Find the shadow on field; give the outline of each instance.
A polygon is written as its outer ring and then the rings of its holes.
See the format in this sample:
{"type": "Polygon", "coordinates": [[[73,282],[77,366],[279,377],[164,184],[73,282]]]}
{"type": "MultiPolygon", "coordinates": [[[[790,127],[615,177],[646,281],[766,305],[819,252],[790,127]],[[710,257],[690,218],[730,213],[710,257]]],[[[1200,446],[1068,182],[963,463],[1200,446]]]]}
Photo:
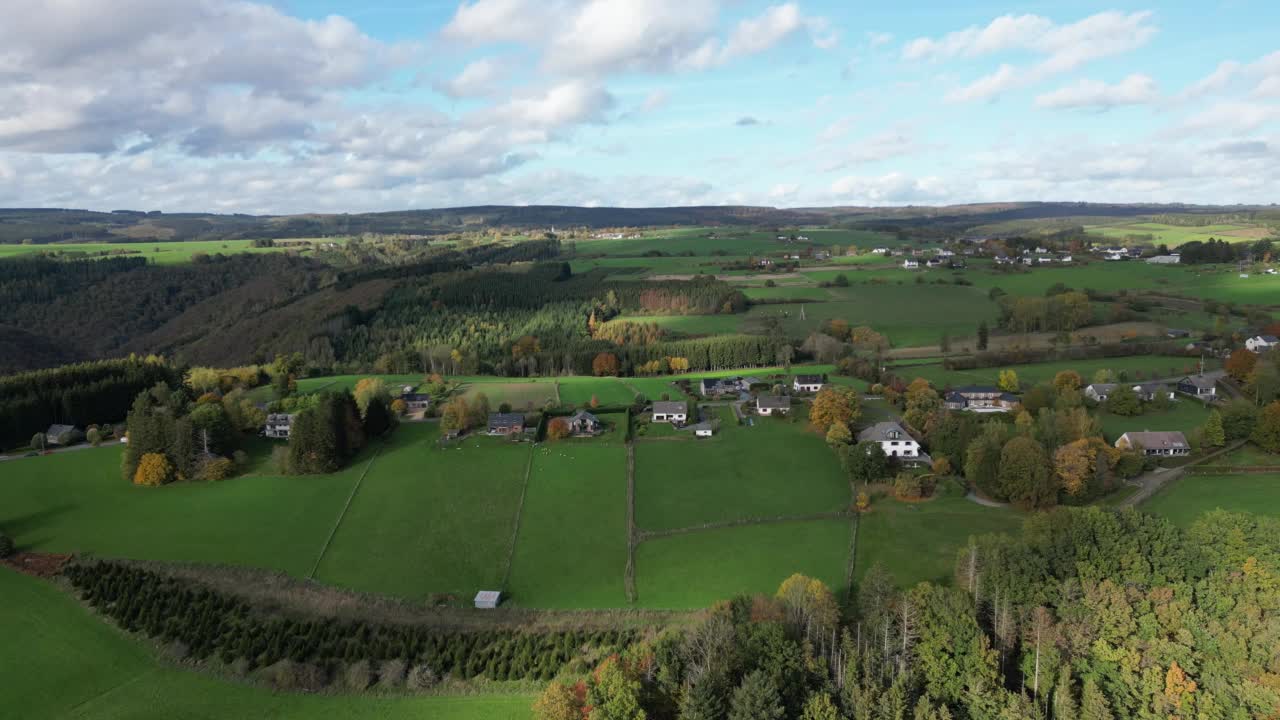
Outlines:
{"type": "Polygon", "coordinates": [[[11,517],[0,517],[0,529],[12,538],[21,550],[26,546],[38,545],[40,542],[28,536],[32,533],[39,530],[54,518],[75,509],[75,505],[64,503],[35,512],[11,517]]]}

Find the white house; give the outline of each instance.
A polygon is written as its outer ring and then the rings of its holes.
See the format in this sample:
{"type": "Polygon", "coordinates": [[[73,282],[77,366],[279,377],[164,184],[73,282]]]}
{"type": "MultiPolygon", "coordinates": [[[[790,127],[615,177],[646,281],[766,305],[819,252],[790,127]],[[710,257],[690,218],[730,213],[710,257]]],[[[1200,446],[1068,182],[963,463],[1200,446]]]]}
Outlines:
{"type": "Polygon", "coordinates": [[[1148,264],[1180,264],[1180,254],[1170,254],[1168,255],[1158,255],[1145,259],[1148,264]]]}
{"type": "Polygon", "coordinates": [[[500,601],[501,595],[501,591],[487,591],[483,590],[476,593],[474,600],[474,607],[477,609],[495,609],[500,601]]]}
{"type": "Polygon", "coordinates": [[[774,414],[785,415],[789,413],[791,406],[791,398],[788,396],[759,396],[757,399],[757,405],[756,410],[759,415],[769,416],[774,414]]]}
{"type": "Polygon", "coordinates": [[[1162,431],[1158,432],[1145,431],[1141,432],[1126,432],[1116,441],[1115,446],[1121,449],[1136,450],[1147,456],[1182,456],[1190,453],[1190,446],[1184,434],[1178,431],[1162,431]]]}
{"type": "Polygon", "coordinates": [[[810,392],[815,393],[821,390],[824,384],[821,375],[797,375],[793,380],[793,390],[797,392],[810,392]]]}
{"type": "Polygon", "coordinates": [[[279,439],[289,439],[291,431],[291,426],[293,419],[293,415],[282,413],[268,414],[262,435],[270,438],[279,439]]]}
{"type": "Polygon", "coordinates": [[[910,258],[905,258],[902,264],[903,269],[919,269],[919,263],[917,260],[910,258]]]}
{"type": "Polygon", "coordinates": [[[889,249],[885,247],[877,247],[872,250],[872,254],[885,255],[889,253],[889,249]]]}
{"type": "Polygon", "coordinates": [[[712,437],[714,433],[714,425],[710,422],[702,422],[693,426],[695,436],[699,438],[705,438],[712,437]]]}
{"type": "Polygon", "coordinates": [[[1084,391],[1084,395],[1091,400],[1100,403],[1105,402],[1112,391],[1117,387],[1117,383],[1094,383],[1087,386],[1084,391]]]}
{"type": "Polygon", "coordinates": [[[859,442],[877,442],[886,456],[912,458],[920,456],[920,444],[904,430],[901,425],[895,422],[885,421],[876,424],[860,432],[857,438],[859,442]]]}
{"type": "Polygon", "coordinates": [[[1273,335],[1259,335],[1248,338],[1244,343],[1247,349],[1255,353],[1260,353],[1274,348],[1280,344],[1280,339],[1273,335]]]}
{"type": "Polygon", "coordinates": [[[684,424],[689,416],[686,402],[672,401],[656,401],[653,405],[652,421],[657,422],[668,422],[676,424],[684,424]]]}

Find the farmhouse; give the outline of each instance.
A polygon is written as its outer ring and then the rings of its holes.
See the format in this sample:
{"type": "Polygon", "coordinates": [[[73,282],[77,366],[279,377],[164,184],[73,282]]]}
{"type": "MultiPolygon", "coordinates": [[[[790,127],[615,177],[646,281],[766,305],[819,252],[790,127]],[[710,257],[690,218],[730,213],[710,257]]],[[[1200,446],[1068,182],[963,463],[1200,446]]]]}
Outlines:
{"type": "Polygon", "coordinates": [[[1280,339],[1273,335],[1257,335],[1246,339],[1245,344],[1247,349],[1255,353],[1260,353],[1274,348],[1280,344],[1280,339]]]}
{"type": "Polygon", "coordinates": [[[1184,434],[1178,431],[1143,431],[1141,432],[1126,432],[1114,443],[1117,448],[1139,451],[1146,456],[1182,456],[1190,453],[1190,447],[1184,434]]]}
{"type": "Polygon", "coordinates": [[[290,437],[293,415],[281,413],[268,414],[262,435],[269,438],[282,439],[287,439],[290,437]]]}
{"type": "Polygon", "coordinates": [[[757,405],[756,409],[758,414],[767,416],[775,414],[784,415],[790,412],[791,404],[791,398],[788,396],[761,396],[757,398],[757,405]]]}
{"type": "Polygon", "coordinates": [[[1014,259],[1006,255],[996,255],[994,259],[997,265],[1002,265],[1010,264],[1014,263],[1014,259]]]}
{"type": "Polygon", "coordinates": [[[686,402],[672,401],[656,401],[653,405],[652,421],[657,422],[669,422],[675,424],[683,424],[687,421],[688,413],[686,402]]]}
{"type": "Polygon", "coordinates": [[[736,378],[703,378],[700,383],[700,394],[706,397],[713,397],[721,395],[736,394],[747,392],[752,385],[760,384],[759,380],[753,377],[738,377],[736,378]]]}
{"type": "Polygon", "coordinates": [[[430,395],[424,393],[406,392],[400,398],[405,402],[408,412],[424,412],[428,410],[430,406],[431,399],[430,395]]]}
{"type": "Polygon", "coordinates": [[[525,415],[518,413],[490,413],[488,420],[488,434],[507,436],[524,433],[525,415]]]}
{"type": "Polygon", "coordinates": [[[601,429],[601,423],[595,415],[584,410],[580,410],[568,419],[570,430],[575,436],[589,436],[597,434],[601,429]]]}
{"type": "Polygon", "coordinates": [[[823,380],[821,375],[797,375],[793,381],[793,390],[797,392],[811,392],[815,393],[821,390],[824,384],[823,380]]]}
{"type": "Polygon", "coordinates": [[[60,445],[64,446],[74,444],[84,438],[84,433],[73,425],[57,424],[53,424],[45,431],[45,441],[50,445],[60,445]]]}
{"type": "Polygon", "coordinates": [[[988,386],[970,386],[955,389],[947,392],[944,398],[944,405],[949,409],[984,413],[999,412],[1008,412],[1018,405],[1019,401],[1017,396],[994,387],[988,386]]]}
{"type": "Polygon", "coordinates": [[[873,254],[881,255],[885,255],[889,253],[889,249],[884,247],[877,247],[872,250],[873,254]]]}
{"type": "Polygon", "coordinates": [[[495,609],[499,603],[501,598],[501,591],[487,591],[483,590],[476,593],[474,600],[474,607],[477,609],[495,609]]]}
{"type": "Polygon", "coordinates": [[[1199,375],[1189,376],[1180,379],[1177,383],[1177,391],[1203,399],[1213,399],[1216,395],[1216,383],[1214,379],[1199,375]]]}
{"type": "Polygon", "coordinates": [[[860,432],[857,437],[859,442],[877,442],[887,457],[917,457],[921,454],[919,443],[906,432],[899,423],[890,421],[876,423],[860,432]]]}

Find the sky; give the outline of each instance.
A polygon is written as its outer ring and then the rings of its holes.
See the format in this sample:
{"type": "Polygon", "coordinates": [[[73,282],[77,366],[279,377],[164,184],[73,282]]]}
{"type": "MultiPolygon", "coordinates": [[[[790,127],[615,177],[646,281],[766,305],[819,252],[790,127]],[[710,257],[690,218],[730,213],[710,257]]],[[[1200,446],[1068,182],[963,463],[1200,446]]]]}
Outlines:
{"type": "Polygon", "coordinates": [[[252,213],[355,212],[488,204],[552,204],[627,207],[740,204],[782,207],[1033,201],[1269,203],[1280,200],[1280,4],[1270,0],[1113,3],[796,0],[417,0],[6,0],[0,31],[0,206],[252,213]]]}

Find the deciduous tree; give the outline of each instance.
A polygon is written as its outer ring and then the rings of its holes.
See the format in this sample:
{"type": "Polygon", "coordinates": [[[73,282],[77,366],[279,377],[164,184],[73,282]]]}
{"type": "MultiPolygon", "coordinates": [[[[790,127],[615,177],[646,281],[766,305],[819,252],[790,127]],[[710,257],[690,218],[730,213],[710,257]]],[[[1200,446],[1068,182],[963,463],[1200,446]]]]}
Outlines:
{"type": "Polygon", "coordinates": [[[1020,388],[1020,384],[1018,376],[1015,370],[1011,369],[1006,369],[999,372],[997,385],[1000,389],[1006,392],[1018,392],[1020,388]]]}
{"type": "Polygon", "coordinates": [[[843,423],[847,430],[860,416],[860,399],[857,391],[851,387],[843,385],[827,385],[818,392],[810,409],[809,420],[812,427],[825,433],[836,423],[843,423]]]}
{"type": "Polygon", "coordinates": [[[1253,441],[1265,450],[1271,453],[1280,453],[1280,401],[1274,401],[1264,407],[1260,413],[1251,437],[1253,441]]]}
{"type": "Polygon", "coordinates": [[[1240,348],[1232,352],[1224,364],[1224,368],[1231,377],[1241,383],[1246,382],[1256,366],[1258,361],[1258,355],[1245,348],[1240,348]]]}

